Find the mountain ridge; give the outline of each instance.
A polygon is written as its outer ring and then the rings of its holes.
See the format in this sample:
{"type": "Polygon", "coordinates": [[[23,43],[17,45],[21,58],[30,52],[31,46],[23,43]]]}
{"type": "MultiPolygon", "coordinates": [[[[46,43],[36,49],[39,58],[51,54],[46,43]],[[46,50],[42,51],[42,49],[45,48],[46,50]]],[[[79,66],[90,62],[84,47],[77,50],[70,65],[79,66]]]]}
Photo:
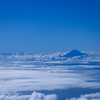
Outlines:
{"type": "Polygon", "coordinates": [[[70,57],[71,58],[75,56],[81,56],[86,54],[84,53],[83,53],[77,50],[73,50],[71,51],[62,57],[65,57],[69,58],[70,57]]]}

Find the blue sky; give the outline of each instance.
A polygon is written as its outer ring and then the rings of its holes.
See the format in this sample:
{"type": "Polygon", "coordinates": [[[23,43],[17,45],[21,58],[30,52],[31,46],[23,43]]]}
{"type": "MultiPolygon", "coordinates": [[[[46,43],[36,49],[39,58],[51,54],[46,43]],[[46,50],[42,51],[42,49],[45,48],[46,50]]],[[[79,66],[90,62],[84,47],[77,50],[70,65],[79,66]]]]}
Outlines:
{"type": "Polygon", "coordinates": [[[66,51],[70,51],[73,49],[77,49],[81,51],[85,51],[89,50],[94,51],[99,51],[100,53],[100,0],[1,0],[0,3],[0,52],[44,52],[53,52],[66,51]]]}

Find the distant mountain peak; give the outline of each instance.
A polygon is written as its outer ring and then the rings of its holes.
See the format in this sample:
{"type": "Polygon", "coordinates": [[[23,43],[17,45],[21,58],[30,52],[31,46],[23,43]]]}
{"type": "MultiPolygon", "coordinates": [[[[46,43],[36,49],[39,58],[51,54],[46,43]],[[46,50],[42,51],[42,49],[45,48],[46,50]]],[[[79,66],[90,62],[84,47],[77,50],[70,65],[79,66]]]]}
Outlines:
{"type": "Polygon", "coordinates": [[[77,56],[81,56],[85,54],[86,53],[81,53],[80,51],[76,50],[72,50],[72,51],[63,56],[64,57],[68,57],[66,58],[77,56]]]}

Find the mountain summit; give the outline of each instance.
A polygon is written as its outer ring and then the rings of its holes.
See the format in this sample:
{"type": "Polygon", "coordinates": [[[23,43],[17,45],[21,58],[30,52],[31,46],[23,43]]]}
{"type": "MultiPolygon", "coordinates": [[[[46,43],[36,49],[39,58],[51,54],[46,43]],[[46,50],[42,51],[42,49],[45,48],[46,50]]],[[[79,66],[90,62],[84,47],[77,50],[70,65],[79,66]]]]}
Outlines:
{"type": "Polygon", "coordinates": [[[66,58],[77,56],[81,56],[85,54],[86,53],[81,53],[80,51],[76,50],[72,50],[72,51],[63,56],[64,57],[68,57],[66,58]]]}

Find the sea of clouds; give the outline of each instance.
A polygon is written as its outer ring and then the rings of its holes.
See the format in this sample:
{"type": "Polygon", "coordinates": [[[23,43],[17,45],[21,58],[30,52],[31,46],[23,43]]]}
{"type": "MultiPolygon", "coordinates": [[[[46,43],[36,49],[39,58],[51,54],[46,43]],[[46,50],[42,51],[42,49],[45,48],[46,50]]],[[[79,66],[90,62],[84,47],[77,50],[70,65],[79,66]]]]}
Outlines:
{"type": "MultiPolygon", "coordinates": [[[[100,100],[100,93],[94,93],[90,94],[80,95],[80,97],[78,98],[74,98],[76,97],[72,98],[68,99],[68,98],[65,100],[100,100]]],[[[34,99],[33,98],[33,100],[34,100],[34,99]]]]}
{"type": "MultiPolygon", "coordinates": [[[[15,95],[11,95],[13,96],[7,95],[0,95],[0,100],[58,100],[59,99],[57,95],[55,94],[43,95],[45,94],[39,93],[38,93],[34,91],[31,95],[21,95],[23,96],[15,95]]],[[[78,98],[73,97],[75,98],[68,98],[70,99],[66,98],[66,100],[100,100],[100,93],[93,93],[91,94],[80,95],[80,97],[78,98]]]]}
{"type": "Polygon", "coordinates": [[[7,95],[0,95],[0,100],[57,100],[57,95],[53,94],[47,95],[41,94],[43,93],[38,93],[34,91],[31,95],[21,95],[23,96],[15,95],[11,95],[13,96],[7,95]]]}
{"type": "Polygon", "coordinates": [[[96,64],[100,65],[100,53],[98,52],[82,52],[86,54],[82,56],[75,56],[67,58],[68,57],[64,57],[64,55],[65,55],[69,52],[64,52],[50,53],[46,54],[38,53],[26,53],[22,52],[20,53],[7,53],[9,54],[4,53],[0,54],[0,65],[4,67],[5,66],[14,66],[12,65],[16,66],[20,66],[21,64],[22,62],[22,64],[25,63],[26,65],[30,63],[30,65],[54,65],[54,64],[56,65],[71,64],[81,64],[85,65],[83,64],[94,65],[98,65],[96,64]]]}
{"type": "MultiPolygon", "coordinates": [[[[69,52],[60,52],[58,53],[43,54],[37,53],[20,53],[0,54],[0,100],[59,100],[59,96],[56,94],[45,94],[37,92],[37,91],[46,90],[50,91],[60,89],[58,90],[73,88],[84,88],[99,89],[100,87],[100,79],[99,75],[100,71],[100,53],[96,52],[85,52],[85,55],[83,56],[77,56],[67,58],[62,56],[68,53],[69,52]],[[21,91],[34,91],[32,92],[34,93],[30,94],[19,95],[20,90],[21,91]]],[[[67,98],[66,96],[66,100],[100,100],[100,96],[99,98],[100,93],[93,93],[91,94],[81,95],[81,93],[79,98],[73,97],[75,98],[67,98]]]]}

